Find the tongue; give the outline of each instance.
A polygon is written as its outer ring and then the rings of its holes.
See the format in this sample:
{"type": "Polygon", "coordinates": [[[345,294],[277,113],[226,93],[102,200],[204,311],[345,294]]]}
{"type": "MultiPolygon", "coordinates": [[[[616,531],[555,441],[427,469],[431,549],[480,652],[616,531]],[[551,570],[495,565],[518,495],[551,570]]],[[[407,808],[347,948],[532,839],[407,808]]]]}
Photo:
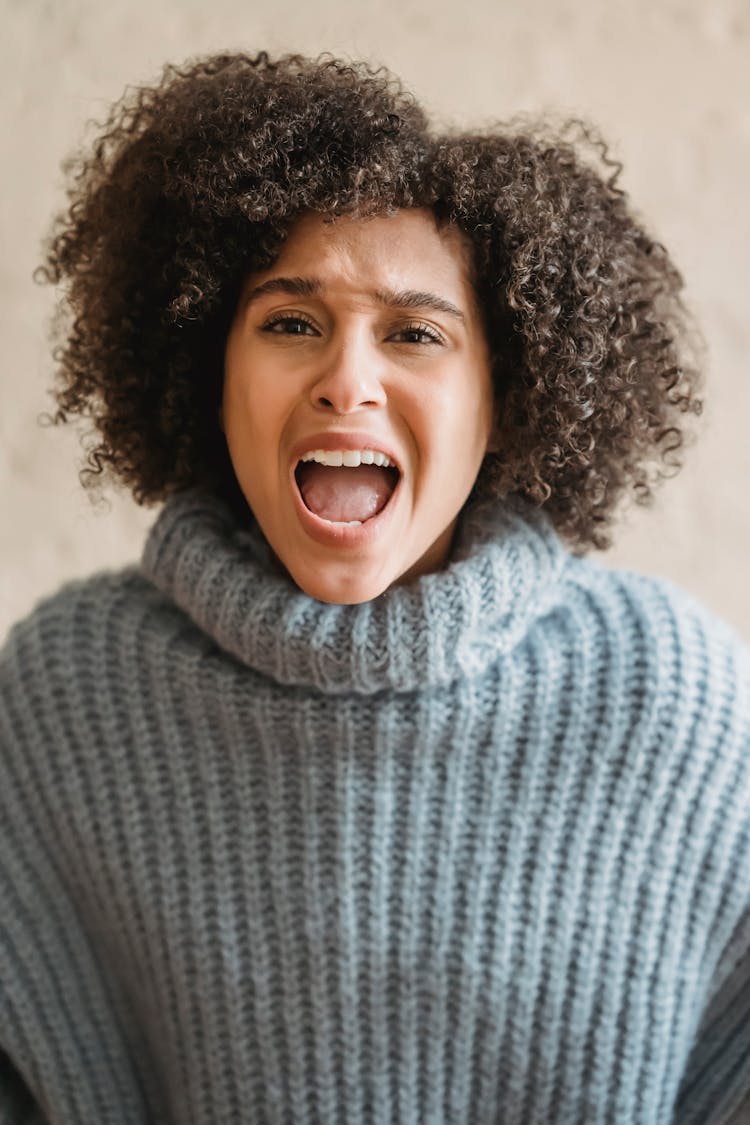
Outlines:
{"type": "Polygon", "coordinates": [[[309,462],[300,467],[298,474],[300,490],[306,506],[319,517],[334,522],[365,521],[383,508],[393,491],[391,473],[380,467],[363,465],[356,467],[333,467],[309,462]]]}

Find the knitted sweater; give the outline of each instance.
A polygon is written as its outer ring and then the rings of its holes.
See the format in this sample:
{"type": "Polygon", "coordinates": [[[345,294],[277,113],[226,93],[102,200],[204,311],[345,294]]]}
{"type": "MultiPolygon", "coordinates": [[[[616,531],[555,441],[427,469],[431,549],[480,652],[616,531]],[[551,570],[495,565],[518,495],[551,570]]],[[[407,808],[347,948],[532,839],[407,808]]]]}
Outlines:
{"type": "Polygon", "coordinates": [[[226,1123],[616,1125],[725,1122],[750,1088],[750,660],[734,635],[672,586],[570,557],[542,516],[511,509],[470,508],[449,567],[357,607],[316,603],[274,570],[262,538],[209,499],[187,493],[166,505],[150,536],[141,566],[69,586],[15,628],[3,654],[0,703],[0,1121],[65,1125],[226,1123]]]}

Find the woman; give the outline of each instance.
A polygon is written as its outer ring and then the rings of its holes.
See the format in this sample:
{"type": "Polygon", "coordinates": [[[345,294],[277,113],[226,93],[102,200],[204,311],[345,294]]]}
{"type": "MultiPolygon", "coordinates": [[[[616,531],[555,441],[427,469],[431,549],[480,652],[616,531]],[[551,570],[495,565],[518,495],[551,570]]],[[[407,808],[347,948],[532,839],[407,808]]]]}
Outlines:
{"type": "Polygon", "coordinates": [[[16,627],[3,655],[0,737],[3,759],[0,955],[3,1119],[67,1122],[717,1122],[741,1112],[750,1074],[747,1027],[750,660],[735,635],[669,584],[604,570],[581,556],[604,543],[614,506],[628,488],[648,499],[656,461],[671,467],[685,416],[698,409],[673,264],[633,217],[605,148],[579,128],[579,147],[526,129],[436,137],[419,108],[389,75],[336,61],[260,55],[206,58],[123,101],[73,178],[71,206],[48,251],[47,278],[65,284],[70,329],[60,357],[59,416],[90,415],[99,434],[87,478],[111,469],[144,502],[165,502],[139,566],[68,586],[16,627]]]}

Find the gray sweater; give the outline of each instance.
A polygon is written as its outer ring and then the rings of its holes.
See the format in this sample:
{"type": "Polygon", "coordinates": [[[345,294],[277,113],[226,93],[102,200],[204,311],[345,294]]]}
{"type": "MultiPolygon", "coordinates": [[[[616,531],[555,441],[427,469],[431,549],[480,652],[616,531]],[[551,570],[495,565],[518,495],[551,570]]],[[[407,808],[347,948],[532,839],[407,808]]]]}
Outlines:
{"type": "Polygon", "coordinates": [[[142,566],[68,586],[14,629],[2,657],[0,688],[0,1121],[64,1125],[228,1123],[603,1125],[723,1122],[750,1089],[750,659],[733,634],[671,586],[570,557],[539,515],[474,506],[465,516],[451,566],[361,606],[329,606],[309,599],[274,570],[261,537],[211,500],[188,494],[167,504],[148,541],[142,566]]]}

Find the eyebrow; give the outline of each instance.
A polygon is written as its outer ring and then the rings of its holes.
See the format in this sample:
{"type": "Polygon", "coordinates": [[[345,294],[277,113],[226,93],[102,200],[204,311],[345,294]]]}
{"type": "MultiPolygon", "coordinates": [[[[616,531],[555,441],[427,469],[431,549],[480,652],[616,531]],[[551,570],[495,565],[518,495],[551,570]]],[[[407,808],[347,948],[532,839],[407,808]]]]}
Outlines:
{"type": "Polygon", "coordinates": [[[465,317],[463,313],[456,305],[444,298],[430,292],[414,290],[388,290],[384,291],[376,291],[374,295],[377,301],[385,306],[406,309],[427,308],[450,315],[461,323],[465,323],[465,317]]]}
{"type": "Polygon", "coordinates": [[[318,295],[322,292],[322,285],[318,280],[298,277],[278,277],[269,280],[253,288],[246,296],[245,303],[247,307],[261,297],[268,294],[283,293],[294,296],[307,297],[318,295]]]}
{"type": "MultiPolygon", "coordinates": [[[[377,290],[372,294],[378,303],[388,307],[407,309],[429,309],[449,315],[462,324],[466,321],[464,313],[454,304],[441,296],[426,291],[414,290],[392,290],[377,290]]],[[[297,277],[277,277],[262,283],[251,290],[246,296],[245,305],[247,307],[262,296],[280,293],[302,297],[321,296],[324,292],[324,286],[318,279],[297,277]]]]}

